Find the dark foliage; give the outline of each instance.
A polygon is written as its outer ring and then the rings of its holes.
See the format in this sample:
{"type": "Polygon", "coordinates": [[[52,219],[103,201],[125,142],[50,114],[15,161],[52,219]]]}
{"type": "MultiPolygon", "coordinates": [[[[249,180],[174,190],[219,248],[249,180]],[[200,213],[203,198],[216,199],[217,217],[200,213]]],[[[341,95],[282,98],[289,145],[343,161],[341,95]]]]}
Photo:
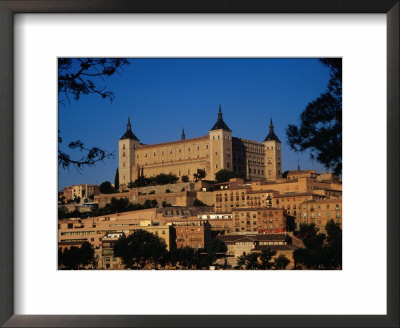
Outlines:
{"type": "Polygon", "coordinates": [[[123,58],[58,58],[58,92],[60,97],[59,101],[62,102],[66,100],[70,103],[70,97],[76,100],[80,99],[81,95],[96,94],[105,99],[109,99],[111,102],[114,98],[114,93],[108,90],[105,85],[105,78],[110,77],[116,73],[121,73],[124,66],[129,64],[128,60],[123,58]]]}
{"type": "Polygon", "coordinates": [[[295,151],[303,152],[308,150],[312,159],[315,159],[322,164],[328,169],[332,169],[336,175],[341,174],[342,168],[342,60],[339,58],[320,59],[322,64],[326,65],[330,70],[330,78],[326,92],[322,94],[316,99],[308,104],[300,116],[301,122],[300,127],[293,125],[289,125],[286,132],[289,144],[295,151]]]}
{"type": "Polygon", "coordinates": [[[235,172],[223,169],[221,169],[215,174],[215,178],[218,183],[228,182],[230,179],[234,178],[239,177],[235,172]]]}
{"type": "Polygon", "coordinates": [[[148,178],[143,175],[140,175],[135,181],[128,184],[128,188],[134,188],[148,186],[150,186],[172,184],[176,183],[179,179],[176,175],[172,174],[166,174],[163,173],[159,174],[154,177],[150,177],[148,178]]]}
{"type": "Polygon", "coordinates": [[[114,255],[122,259],[127,268],[142,268],[148,265],[152,265],[155,269],[161,261],[163,265],[168,255],[165,242],[157,236],[144,230],[139,229],[127,237],[123,236],[117,242],[114,247],[114,255]]]}
{"type": "Polygon", "coordinates": [[[272,251],[270,248],[257,252],[241,255],[238,259],[237,263],[239,268],[244,268],[248,270],[268,270],[274,268],[274,262],[272,262],[272,258],[276,255],[276,251],[272,251]]]}
{"type": "Polygon", "coordinates": [[[154,208],[158,206],[157,200],[147,200],[142,204],[135,204],[131,203],[128,199],[122,198],[118,199],[113,196],[110,203],[106,204],[103,208],[94,208],[90,214],[90,216],[99,216],[112,214],[125,212],[130,211],[140,210],[150,208],[154,208]]]}
{"type": "Polygon", "coordinates": [[[197,169],[197,173],[194,173],[193,175],[195,182],[197,182],[205,178],[206,176],[206,171],[203,169],[197,169]]]}
{"type": "Polygon", "coordinates": [[[68,249],[66,247],[62,253],[60,248],[58,251],[58,264],[60,268],[62,266],[68,269],[76,269],[83,268],[91,264],[94,265],[95,260],[94,259],[94,250],[92,245],[88,242],[83,242],[80,248],[73,246],[68,249]]]}
{"type": "MultiPolygon", "coordinates": [[[[105,84],[106,79],[117,73],[121,74],[124,66],[129,64],[128,60],[123,58],[58,58],[58,87],[59,105],[69,104],[71,98],[79,100],[82,95],[95,94],[104,99],[109,99],[111,102],[114,98],[114,93],[108,90],[105,84]]],[[[113,158],[115,154],[106,151],[98,147],[86,147],[82,141],[78,140],[69,143],[67,147],[71,150],[78,150],[81,155],[77,158],[72,158],[70,154],[60,149],[60,145],[62,141],[59,130],[58,142],[59,142],[58,158],[59,164],[64,169],[73,166],[79,170],[85,167],[92,167],[97,163],[106,159],[113,158]]]]}
{"type": "Polygon", "coordinates": [[[115,191],[114,188],[112,186],[111,182],[107,181],[106,181],[102,183],[101,182],[99,189],[100,189],[100,193],[107,194],[115,193],[113,192],[115,191]]]}
{"type": "Polygon", "coordinates": [[[297,268],[302,267],[309,269],[329,270],[336,269],[341,269],[342,263],[342,232],[339,225],[332,220],[330,220],[326,226],[326,230],[327,234],[318,233],[318,229],[316,228],[314,223],[309,224],[301,224],[298,236],[303,241],[305,248],[295,250],[293,255],[295,262],[297,268]]]}
{"type": "Polygon", "coordinates": [[[114,186],[115,192],[118,192],[119,190],[119,170],[117,167],[115,176],[114,181],[114,186]]]}

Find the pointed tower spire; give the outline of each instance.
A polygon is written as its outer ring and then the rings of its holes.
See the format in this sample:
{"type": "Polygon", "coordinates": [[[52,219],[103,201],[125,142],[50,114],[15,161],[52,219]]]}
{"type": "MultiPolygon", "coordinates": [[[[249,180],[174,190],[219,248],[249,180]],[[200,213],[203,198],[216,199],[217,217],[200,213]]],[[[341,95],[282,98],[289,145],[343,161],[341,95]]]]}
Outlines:
{"type": "Polygon", "coordinates": [[[182,129],[181,140],[185,140],[185,136],[184,127],[182,129]]]}
{"type": "Polygon", "coordinates": [[[216,130],[221,129],[229,131],[231,131],[224,121],[223,120],[222,112],[221,108],[221,104],[219,104],[218,118],[216,123],[214,125],[211,130],[216,130]]]}
{"type": "Polygon", "coordinates": [[[130,118],[128,115],[128,119],[126,131],[122,137],[119,139],[130,139],[139,140],[132,131],[132,127],[131,125],[130,118]]]}
{"type": "Polygon", "coordinates": [[[265,139],[264,141],[270,141],[274,140],[280,142],[279,138],[275,135],[274,131],[274,127],[272,119],[272,117],[271,115],[269,129],[269,133],[265,139]]]}

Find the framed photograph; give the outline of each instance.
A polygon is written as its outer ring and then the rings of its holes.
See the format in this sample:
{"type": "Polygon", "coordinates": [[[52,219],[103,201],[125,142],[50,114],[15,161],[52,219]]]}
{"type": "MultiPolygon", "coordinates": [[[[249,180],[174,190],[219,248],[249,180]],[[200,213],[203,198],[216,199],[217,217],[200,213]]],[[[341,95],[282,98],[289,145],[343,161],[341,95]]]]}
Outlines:
{"type": "MultiPolygon", "coordinates": [[[[0,223],[1,280],[0,323],[6,327],[69,326],[73,327],[132,326],[167,326],[190,327],[207,326],[326,327],[330,326],[399,327],[399,290],[398,286],[399,216],[397,201],[399,194],[399,1],[265,1],[202,2],[118,1],[0,1],[1,87],[1,122],[0,197],[3,213],[0,223]],[[308,164],[308,153],[293,155],[286,150],[302,144],[310,129],[310,114],[320,101],[340,109],[340,128],[343,116],[343,152],[341,128],[326,154],[335,159],[337,147],[340,161],[333,164],[327,158],[317,157],[321,166],[308,164]],[[100,169],[96,163],[114,156],[111,167],[100,169]],[[81,168],[94,167],[90,178],[81,168]],[[321,247],[309,242],[314,233],[321,247]],[[89,149],[80,139],[91,144],[100,148],[89,149]],[[339,239],[343,253],[335,253],[339,239]],[[148,250],[142,245],[154,245],[148,250]]],[[[315,125],[320,131],[335,127],[335,114],[325,127],[315,125]]]]}

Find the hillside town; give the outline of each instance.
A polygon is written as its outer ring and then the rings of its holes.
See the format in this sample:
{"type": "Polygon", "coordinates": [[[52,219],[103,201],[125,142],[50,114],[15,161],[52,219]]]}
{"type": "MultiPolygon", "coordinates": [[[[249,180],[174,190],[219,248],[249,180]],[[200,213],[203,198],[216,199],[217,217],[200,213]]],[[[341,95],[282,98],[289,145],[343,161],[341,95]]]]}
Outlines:
{"type": "Polygon", "coordinates": [[[291,170],[282,172],[281,141],[275,133],[272,117],[264,141],[260,142],[232,136],[232,132],[224,121],[220,105],[216,122],[205,136],[187,139],[183,129],[180,140],[151,145],[143,144],[135,134],[129,117],[124,134],[118,141],[119,166],[113,183],[106,181],[100,185],[82,184],[65,187],[59,192],[58,213],[58,239],[59,269],[100,269],[104,270],[137,269],[175,270],[184,269],[208,269],[215,270],[252,269],[341,269],[342,189],[342,179],[332,173],[300,168],[299,164],[291,170]]]}

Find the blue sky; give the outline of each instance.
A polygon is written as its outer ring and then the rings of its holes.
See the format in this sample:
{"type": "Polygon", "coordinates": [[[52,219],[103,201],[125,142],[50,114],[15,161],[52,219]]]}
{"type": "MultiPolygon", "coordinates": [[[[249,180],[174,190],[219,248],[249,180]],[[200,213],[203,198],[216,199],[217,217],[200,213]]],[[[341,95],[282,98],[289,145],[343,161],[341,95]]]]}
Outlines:
{"type": "Polygon", "coordinates": [[[282,142],[282,171],[296,169],[298,159],[302,169],[314,169],[324,171],[323,165],[309,159],[309,153],[296,153],[288,147],[285,130],[289,124],[299,124],[299,118],[306,105],[326,90],[330,71],[316,59],[179,59],[144,58],[142,59],[130,59],[130,65],[126,66],[121,74],[114,75],[101,83],[116,94],[114,101],[105,100],[97,95],[84,95],[77,101],[73,100],[68,104],[59,106],[59,127],[63,141],[61,147],[64,151],[68,142],[80,139],[89,147],[97,146],[110,152],[115,152],[115,159],[108,159],[91,168],[84,168],[80,173],[73,167],[66,170],[59,167],[59,189],[69,185],[84,183],[97,184],[107,180],[113,183],[118,163],[117,148],[119,139],[125,131],[128,116],[130,116],[133,131],[142,143],[149,144],[178,140],[184,125],[186,138],[204,136],[216,121],[219,103],[221,105],[225,121],[232,131],[234,136],[262,142],[268,133],[269,119],[273,119],[275,132],[282,142]]]}

